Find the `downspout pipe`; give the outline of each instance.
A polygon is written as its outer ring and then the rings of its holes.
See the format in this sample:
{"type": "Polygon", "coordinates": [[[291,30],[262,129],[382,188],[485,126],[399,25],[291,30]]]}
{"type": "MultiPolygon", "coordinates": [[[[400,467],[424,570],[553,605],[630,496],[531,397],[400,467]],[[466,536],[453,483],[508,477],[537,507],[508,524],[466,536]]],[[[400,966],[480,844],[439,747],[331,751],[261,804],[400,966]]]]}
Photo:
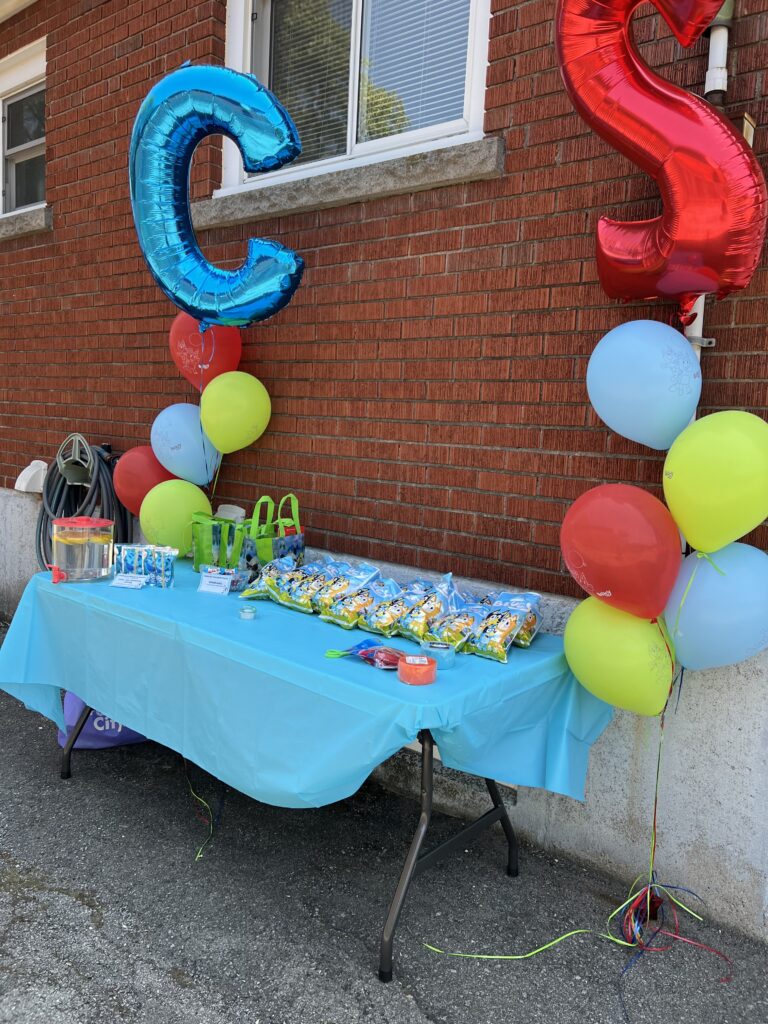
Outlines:
{"type": "MultiPolygon", "coordinates": [[[[726,0],[709,30],[709,49],[708,68],[705,81],[705,98],[715,106],[724,107],[728,84],[727,60],[730,29],[733,21],[734,0],[726,0]]],[[[695,354],[700,360],[702,345],[712,346],[712,340],[703,338],[705,299],[705,295],[700,295],[692,309],[693,319],[690,325],[685,328],[685,333],[693,348],[695,354]]]]}

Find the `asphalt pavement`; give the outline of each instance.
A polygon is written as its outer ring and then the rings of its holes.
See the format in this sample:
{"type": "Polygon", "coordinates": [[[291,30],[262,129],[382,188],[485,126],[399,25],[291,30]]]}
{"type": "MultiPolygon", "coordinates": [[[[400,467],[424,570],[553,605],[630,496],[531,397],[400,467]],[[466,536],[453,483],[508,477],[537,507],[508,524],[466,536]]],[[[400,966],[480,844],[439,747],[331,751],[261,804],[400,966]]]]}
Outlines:
{"type": "MultiPolygon", "coordinates": [[[[487,832],[472,846],[428,870],[413,885],[396,939],[395,980],[382,985],[376,975],[379,932],[418,814],[414,801],[388,793],[371,781],[349,800],[312,811],[283,810],[252,801],[191,766],[188,777],[218,819],[213,839],[196,861],[196,852],[206,837],[179,755],[152,743],[106,752],[75,752],[71,781],[60,781],[54,727],[4,694],[0,698],[0,1024],[189,1024],[363,1024],[604,1024],[629,1020],[634,1024],[758,1024],[768,1021],[767,948],[710,924],[684,923],[685,935],[722,951],[734,961],[732,982],[721,983],[724,965],[716,956],[678,942],[670,952],[647,954],[622,978],[625,1018],[618,987],[629,955],[607,941],[583,934],[525,961],[452,959],[427,950],[425,942],[446,949],[485,953],[525,953],[575,927],[603,929],[607,915],[625,897],[622,882],[524,847],[519,878],[507,878],[502,832],[487,832]]],[[[436,813],[433,840],[448,837],[462,823],[436,813]]]]}

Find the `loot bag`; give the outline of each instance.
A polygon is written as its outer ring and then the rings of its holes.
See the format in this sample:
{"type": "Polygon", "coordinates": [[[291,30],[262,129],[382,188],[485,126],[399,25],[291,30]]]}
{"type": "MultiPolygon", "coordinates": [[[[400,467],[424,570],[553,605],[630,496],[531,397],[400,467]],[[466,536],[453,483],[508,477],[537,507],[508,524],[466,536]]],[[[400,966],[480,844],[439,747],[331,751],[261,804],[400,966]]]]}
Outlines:
{"type": "Polygon", "coordinates": [[[486,615],[477,630],[473,632],[465,647],[465,651],[503,663],[507,663],[509,650],[522,627],[528,608],[515,609],[503,607],[496,607],[486,615]]]}
{"type": "Polygon", "coordinates": [[[541,614],[540,609],[541,595],[534,592],[515,593],[511,592],[501,592],[494,595],[493,607],[510,610],[522,616],[522,626],[513,641],[515,646],[526,648],[530,646],[541,626],[541,614]]]}
{"type": "Polygon", "coordinates": [[[294,556],[299,565],[303,560],[305,545],[300,525],[298,500],[294,494],[286,494],[280,502],[275,513],[274,504],[270,498],[263,498],[257,503],[251,520],[245,557],[257,561],[259,565],[266,565],[278,558],[290,554],[294,556]]]}
{"type": "MultiPolygon", "coordinates": [[[[394,635],[399,621],[417,602],[425,594],[417,580],[415,586],[408,584],[404,590],[397,588],[399,592],[394,595],[387,595],[373,604],[358,621],[358,626],[367,631],[383,635],[388,637],[394,635]]],[[[395,581],[388,581],[396,586],[395,581]]]]}
{"type": "Polygon", "coordinates": [[[246,524],[197,512],[193,514],[192,531],[193,567],[197,572],[201,563],[227,568],[234,568],[238,566],[244,539],[246,534],[246,524]]]}
{"type": "Polygon", "coordinates": [[[426,636],[427,640],[445,643],[457,651],[462,650],[470,638],[474,630],[478,628],[489,612],[488,607],[475,603],[460,609],[432,622],[426,636]]]}
{"type": "Polygon", "coordinates": [[[267,587],[267,582],[296,570],[296,559],[291,555],[287,555],[263,567],[259,576],[254,582],[241,593],[241,597],[247,599],[270,599],[270,593],[267,587]]]}
{"type": "Polygon", "coordinates": [[[433,623],[448,614],[459,610],[465,603],[452,579],[452,574],[448,573],[439,580],[428,593],[423,596],[398,622],[396,631],[398,635],[419,641],[425,638],[433,623]]]}
{"type": "Polygon", "coordinates": [[[329,579],[325,585],[316,592],[312,599],[312,606],[314,611],[322,616],[329,611],[332,606],[343,597],[367,585],[380,576],[379,570],[375,566],[362,562],[352,566],[347,566],[329,579]]]}
{"type": "MultiPolygon", "coordinates": [[[[94,710],[89,717],[75,744],[75,749],[103,749],[143,742],[147,738],[94,710]]],[[[86,706],[84,702],[72,692],[65,692],[63,706],[66,734],[59,729],[57,737],[59,745],[63,747],[86,706]]]]}

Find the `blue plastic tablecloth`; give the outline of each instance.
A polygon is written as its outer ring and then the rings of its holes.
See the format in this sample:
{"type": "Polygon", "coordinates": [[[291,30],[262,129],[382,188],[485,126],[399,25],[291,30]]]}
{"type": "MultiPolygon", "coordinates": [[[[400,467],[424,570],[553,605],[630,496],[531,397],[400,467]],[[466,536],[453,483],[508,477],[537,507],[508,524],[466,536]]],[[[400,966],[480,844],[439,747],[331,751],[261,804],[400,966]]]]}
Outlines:
{"type": "MultiPolygon", "coordinates": [[[[470,773],[583,798],[589,748],[611,720],[612,709],[582,688],[567,668],[561,638],[540,633],[529,650],[514,649],[506,666],[469,655],[457,657],[455,668],[439,673],[435,685],[414,688],[399,682],[395,673],[377,670],[357,658],[326,660],[325,650],[350,646],[366,636],[265,601],[255,603],[258,615],[252,622],[239,619],[240,598],[197,593],[199,578],[188,563],[180,563],[174,590],[125,590],[106,582],[52,585],[49,572],[36,575],[28,584],[0,652],[0,687],[63,727],[60,688],[71,690],[102,713],[180,753],[230,785],[262,801],[286,807],[314,807],[344,798],[356,791],[373,769],[415,738],[421,728],[431,730],[445,765],[470,773]]],[[[394,646],[415,651],[417,646],[396,637],[394,646]]]]}

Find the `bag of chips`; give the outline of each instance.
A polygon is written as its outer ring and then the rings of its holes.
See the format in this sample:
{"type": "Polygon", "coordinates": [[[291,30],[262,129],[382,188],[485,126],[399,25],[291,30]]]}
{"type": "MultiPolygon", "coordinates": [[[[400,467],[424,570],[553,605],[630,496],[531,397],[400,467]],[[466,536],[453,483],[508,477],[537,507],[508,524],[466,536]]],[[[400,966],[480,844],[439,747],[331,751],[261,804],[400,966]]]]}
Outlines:
{"type": "Polygon", "coordinates": [[[466,604],[452,580],[452,573],[447,573],[404,615],[398,620],[396,634],[418,641],[424,640],[433,623],[448,614],[457,611],[466,604]]]}
{"type": "Polygon", "coordinates": [[[324,586],[315,593],[312,598],[312,607],[314,611],[321,615],[329,611],[333,604],[345,596],[367,585],[380,576],[379,570],[373,565],[362,562],[352,566],[340,562],[340,571],[331,577],[324,586]]]}
{"type": "Polygon", "coordinates": [[[267,582],[266,586],[272,599],[284,606],[309,614],[313,613],[312,598],[339,570],[342,564],[326,558],[297,568],[295,572],[287,574],[267,582]]]}
{"type": "Polygon", "coordinates": [[[407,613],[428,590],[430,586],[420,581],[412,581],[402,591],[393,579],[390,583],[394,584],[398,591],[395,595],[389,594],[371,606],[359,620],[358,625],[361,629],[388,637],[395,634],[399,620],[407,613]]]}
{"type": "Polygon", "coordinates": [[[293,555],[287,555],[273,561],[262,568],[259,577],[241,593],[241,597],[248,599],[270,599],[270,594],[267,582],[281,577],[296,570],[296,561],[293,555]]]}
{"type": "Polygon", "coordinates": [[[478,628],[488,613],[488,607],[478,604],[468,604],[467,606],[449,614],[432,623],[426,635],[427,640],[442,642],[448,644],[457,651],[462,650],[471,636],[474,630],[478,628]]]}
{"type": "Polygon", "coordinates": [[[392,580],[374,579],[366,586],[347,594],[333,603],[326,611],[321,614],[321,619],[340,625],[344,628],[350,629],[356,626],[370,608],[382,600],[392,596],[399,590],[399,586],[392,580]]]}
{"type": "Polygon", "coordinates": [[[509,650],[515,638],[522,627],[524,614],[523,610],[516,612],[510,609],[498,607],[487,613],[480,625],[472,634],[465,646],[465,651],[503,663],[507,663],[509,650]]]}
{"type": "Polygon", "coordinates": [[[507,609],[522,615],[523,620],[522,625],[513,642],[515,646],[528,648],[541,627],[541,614],[540,609],[541,595],[534,592],[501,592],[493,594],[492,607],[507,609]]]}

